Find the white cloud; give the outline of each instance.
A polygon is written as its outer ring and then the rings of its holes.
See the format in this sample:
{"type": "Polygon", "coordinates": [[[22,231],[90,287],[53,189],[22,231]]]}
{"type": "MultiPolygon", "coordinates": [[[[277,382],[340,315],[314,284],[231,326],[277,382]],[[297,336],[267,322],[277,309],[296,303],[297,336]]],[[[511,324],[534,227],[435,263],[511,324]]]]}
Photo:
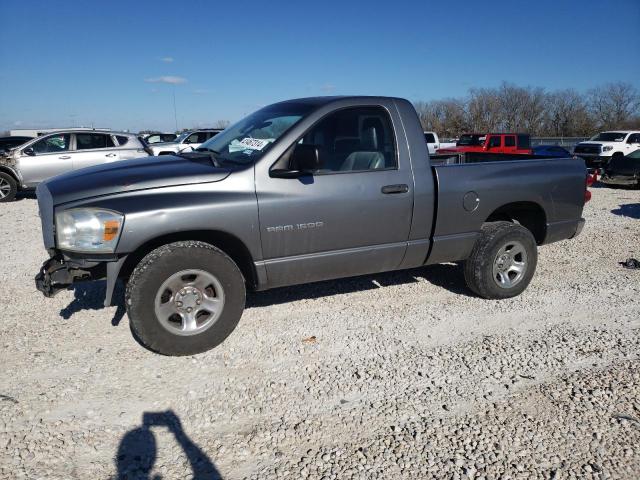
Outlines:
{"type": "Polygon", "coordinates": [[[162,76],[158,77],[150,78],[145,79],[145,82],[150,83],[159,83],[172,84],[174,85],[187,83],[187,79],[183,77],[175,76],[162,76]]]}
{"type": "Polygon", "coordinates": [[[167,57],[162,57],[160,60],[163,62],[168,63],[172,63],[174,60],[174,58],[169,56],[165,56],[167,57]]]}
{"type": "Polygon", "coordinates": [[[332,84],[328,83],[326,83],[320,87],[320,90],[324,93],[329,93],[333,92],[336,88],[336,86],[332,84]]]}

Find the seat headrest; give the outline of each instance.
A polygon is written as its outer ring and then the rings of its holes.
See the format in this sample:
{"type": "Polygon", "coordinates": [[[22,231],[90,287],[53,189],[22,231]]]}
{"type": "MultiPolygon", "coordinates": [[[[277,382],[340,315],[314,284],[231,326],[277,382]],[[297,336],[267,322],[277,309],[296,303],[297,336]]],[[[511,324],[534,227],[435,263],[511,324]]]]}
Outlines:
{"type": "Polygon", "coordinates": [[[379,118],[368,118],[363,122],[361,138],[362,149],[368,151],[378,151],[381,143],[382,143],[383,127],[382,123],[379,118]]]}

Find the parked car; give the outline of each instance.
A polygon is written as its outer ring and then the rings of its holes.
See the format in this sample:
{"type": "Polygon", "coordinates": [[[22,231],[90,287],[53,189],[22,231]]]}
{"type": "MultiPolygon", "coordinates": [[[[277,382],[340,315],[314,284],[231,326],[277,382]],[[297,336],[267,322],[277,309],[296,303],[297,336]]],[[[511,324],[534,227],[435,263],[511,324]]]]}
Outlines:
{"type": "Polygon", "coordinates": [[[131,327],[144,346],[167,355],[186,355],[204,351],[221,343],[235,328],[245,307],[245,287],[257,290],[454,261],[465,261],[465,280],[472,291],[483,298],[502,299],[521,294],[533,277],[537,260],[537,246],[577,236],[585,223],[581,216],[587,193],[585,163],[574,159],[541,159],[432,167],[418,115],[409,100],[383,97],[322,97],[286,101],[263,108],[201,145],[198,151],[99,166],[54,178],[37,187],[44,244],[50,255],[36,278],[36,287],[48,297],[78,281],[106,278],[105,306],[110,304],[116,279],[126,281],[126,305],[131,327]]]}
{"type": "Polygon", "coordinates": [[[200,130],[184,132],[173,142],[157,143],[149,145],[154,155],[165,155],[180,152],[187,152],[195,150],[197,148],[203,143],[216,135],[222,131],[221,129],[202,129],[200,130]]]}
{"type": "Polygon", "coordinates": [[[610,185],[617,185],[634,186],[640,189],[640,150],[637,150],[623,157],[613,157],[604,168],[604,171],[601,177],[601,182],[610,185]]]}
{"type": "Polygon", "coordinates": [[[599,168],[603,167],[613,158],[623,157],[640,149],[640,131],[636,130],[619,130],[615,131],[608,131],[597,134],[588,141],[578,143],[574,149],[574,153],[584,159],[589,168],[599,168]]]}
{"type": "Polygon", "coordinates": [[[8,151],[25,143],[34,138],[27,136],[9,136],[7,137],[0,137],[0,153],[8,151]]]}
{"type": "Polygon", "coordinates": [[[440,148],[446,148],[455,146],[455,143],[449,142],[441,142],[436,132],[428,131],[424,132],[425,139],[427,143],[428,149],[430,154],[435,154],[436,150],[440,148]]]}
{"type": "Polygon", "coordinates": [[[162,143],[175,142],[178,136],[173,133],[161,133],[157,132],[159,133],[154,133],[142,135],[143,140],[149,145],[158,143],[162,143]]]}
{"type": "Polygon", "coordinates": [[[566,158],[572,157],[574,155],[563,147],[556,145],[537,145],[532,148],[534,155],[549,157],[566,158]]]}
{"type": "Polygon", "coordinates": [[[441,148],[435,152],[439,154],[489,151],[493,153],[526,154],[532,154],[531,143],[529,134],[515,133],[500,133],[476,134],[462,134],[455,147],[441,148]]]}
{"type": "Polygon", "coordinates": [[[144,145],[132,134],[107,131],[65,130],[35,138],[0,156],[0,202],[12,201],[18,191],[33,189],[41,182],[56,175],[94,165],[141,157],[150,155],[144,149],[144,145]]]}

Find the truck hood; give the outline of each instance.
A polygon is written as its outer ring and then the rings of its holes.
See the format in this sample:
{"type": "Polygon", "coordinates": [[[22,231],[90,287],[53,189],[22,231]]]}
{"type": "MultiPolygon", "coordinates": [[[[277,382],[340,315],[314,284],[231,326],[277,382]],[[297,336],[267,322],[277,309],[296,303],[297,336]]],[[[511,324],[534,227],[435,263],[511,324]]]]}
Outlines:
{"type": "Polygon", "coordinates": [[[186,158],[170,155],[165,155],[157,157],[145,157],[137,159],[116,162],[82,169],[54,177],[44,182],[52,197],[53,204],[57,205],[73,201],[117,193],[134,191],[154,188],[222,181],[230,174],[231,169],[215,167],[208,157],[198,158],[186,158]]]}

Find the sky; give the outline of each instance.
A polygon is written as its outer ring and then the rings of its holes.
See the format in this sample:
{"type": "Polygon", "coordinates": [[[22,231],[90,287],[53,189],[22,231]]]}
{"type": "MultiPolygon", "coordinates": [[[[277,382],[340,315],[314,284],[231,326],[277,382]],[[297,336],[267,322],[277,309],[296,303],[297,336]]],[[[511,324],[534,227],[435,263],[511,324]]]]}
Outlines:
{"type": "Polygon", "coordinates": [[[404,97],[414,101],[464,96],[471,87],[495,87],[503,81],[550,90],[572,88],[582,91],[607,82],[626,81],[640,88],[640,0],[520,0],[483,2],[470,0],[364,1],[345,0],[232,2],[210,1],[154,1],[0,0],[0,131],[12,128],[90,126],[137,131],[145,129],[175,130],[174,94],[178,128],[211,126],[220,120],[235,121],[263,106],[284,99],[322,95],[384,95],[404,97]]]}

